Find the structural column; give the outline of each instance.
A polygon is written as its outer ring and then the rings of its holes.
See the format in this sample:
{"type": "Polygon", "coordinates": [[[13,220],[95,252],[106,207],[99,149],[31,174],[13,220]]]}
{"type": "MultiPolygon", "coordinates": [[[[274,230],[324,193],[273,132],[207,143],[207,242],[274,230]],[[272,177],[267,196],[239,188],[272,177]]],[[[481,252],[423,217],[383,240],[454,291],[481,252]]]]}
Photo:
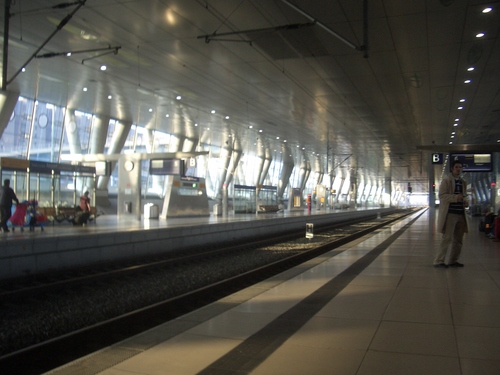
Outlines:
{"type": "Polygon", "coordinates": [[[8,91],[0,91],[0,139],[4,131],[8,125],[13,112],[19,98],[19,93],[8,91]]]}

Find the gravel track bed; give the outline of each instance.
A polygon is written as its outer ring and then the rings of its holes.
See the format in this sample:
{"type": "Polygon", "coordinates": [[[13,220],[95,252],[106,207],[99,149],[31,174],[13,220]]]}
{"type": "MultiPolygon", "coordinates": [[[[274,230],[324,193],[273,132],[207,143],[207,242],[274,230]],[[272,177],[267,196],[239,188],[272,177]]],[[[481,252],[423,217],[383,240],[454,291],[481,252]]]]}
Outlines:
{"type": "Polygon", "coordinates": [[[0,302],[0,356],[10,353],[65,334],[86,327],[199,288],[289,256],[306,248],[318,245],[328,239],[317,236],[313,239],[300,239],[256,250],[242,252],[211,260],[203,260],[198,264],[183,265],[175,268],[161,269],[132,276],[117,278],[105,283],[92,284],[49,294],[39,294],[23,301],[8,302],[8,300],[0,302]]]}

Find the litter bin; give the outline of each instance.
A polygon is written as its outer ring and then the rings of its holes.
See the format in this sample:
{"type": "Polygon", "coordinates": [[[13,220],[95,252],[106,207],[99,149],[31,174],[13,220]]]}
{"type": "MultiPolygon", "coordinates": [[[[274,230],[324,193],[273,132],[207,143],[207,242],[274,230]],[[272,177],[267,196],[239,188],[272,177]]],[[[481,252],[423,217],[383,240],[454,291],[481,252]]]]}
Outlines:
{"type": "Polygon", "coordinates": [[[213,212],[214,216],[221,216],[222,214],[222,206],[218,204],[214,204],[213,208],[213,212]]]}
{"type": "Polygon", "coordinates": [[[126,202],[125,201],[124,206],[125,213],[132,213],[132,202],[126,202]]]}
{"type": "Polygon", "coordinates": [[[159,217],[159,206],[155,204],[151,203],[147,203],[144,207],[144,218],[147,219],[158,219],[159,217]]]}

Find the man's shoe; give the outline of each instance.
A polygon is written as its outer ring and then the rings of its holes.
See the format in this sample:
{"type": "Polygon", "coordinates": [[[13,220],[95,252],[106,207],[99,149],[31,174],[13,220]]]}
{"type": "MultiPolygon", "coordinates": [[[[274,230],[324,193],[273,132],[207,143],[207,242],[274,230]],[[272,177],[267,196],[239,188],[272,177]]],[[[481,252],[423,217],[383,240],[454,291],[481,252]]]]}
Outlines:
{"type": "Polygon", "coordinates": [[[448,265],[444,264],[445,263],[441,263],[439,264],[435,264],[434,267],[439,268],[448,268],[448,265]]]}
{"type": "Polygon", "coordinates": [[[448,267],[463,267],[464,265],[464,264],[457,262],[449,264],[448,263],[448,267]]]}

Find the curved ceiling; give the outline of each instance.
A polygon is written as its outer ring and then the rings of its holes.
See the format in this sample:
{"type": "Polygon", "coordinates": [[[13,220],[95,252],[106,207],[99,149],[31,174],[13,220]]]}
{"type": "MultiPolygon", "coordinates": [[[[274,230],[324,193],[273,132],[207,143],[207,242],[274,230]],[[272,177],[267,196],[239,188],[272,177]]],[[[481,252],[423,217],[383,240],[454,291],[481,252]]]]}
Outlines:
{"type": "Polygon", "coordinates": [[[290,152],[297,161],[319,159],[325,169],[349,167],[373,181],[382,181],[387,177],[405,184],[411,180],[415,191],[427,191],[428,152],[417,147],[460,145],[494,145],[500,138],[500,48],[498,36],[500,24],[500,2],[471,0],[366,0],[368,16],[364,18],[363,1],[335,0],[93,0],[72,2],[70,7],[59,7],[60,1],[16,0],[11,8],[6,89],[18,91],[24,96],[132,122],[144,126],[220,145],[234,137],[239,140],[245,153],[257,153],[262,146],[275,153],[290,152]],[[73,11],[75,15],[58,31],[61,21],[73,11]],[[12,78],[27,62],[26,71],[12,78]],[[30,57],[54,53],[55,57],[30,57]],[[489,13],[482,13],[487,6],[493,7],[489,13]],[[364,33],[365,19],[368,32],[364,33]]]}

